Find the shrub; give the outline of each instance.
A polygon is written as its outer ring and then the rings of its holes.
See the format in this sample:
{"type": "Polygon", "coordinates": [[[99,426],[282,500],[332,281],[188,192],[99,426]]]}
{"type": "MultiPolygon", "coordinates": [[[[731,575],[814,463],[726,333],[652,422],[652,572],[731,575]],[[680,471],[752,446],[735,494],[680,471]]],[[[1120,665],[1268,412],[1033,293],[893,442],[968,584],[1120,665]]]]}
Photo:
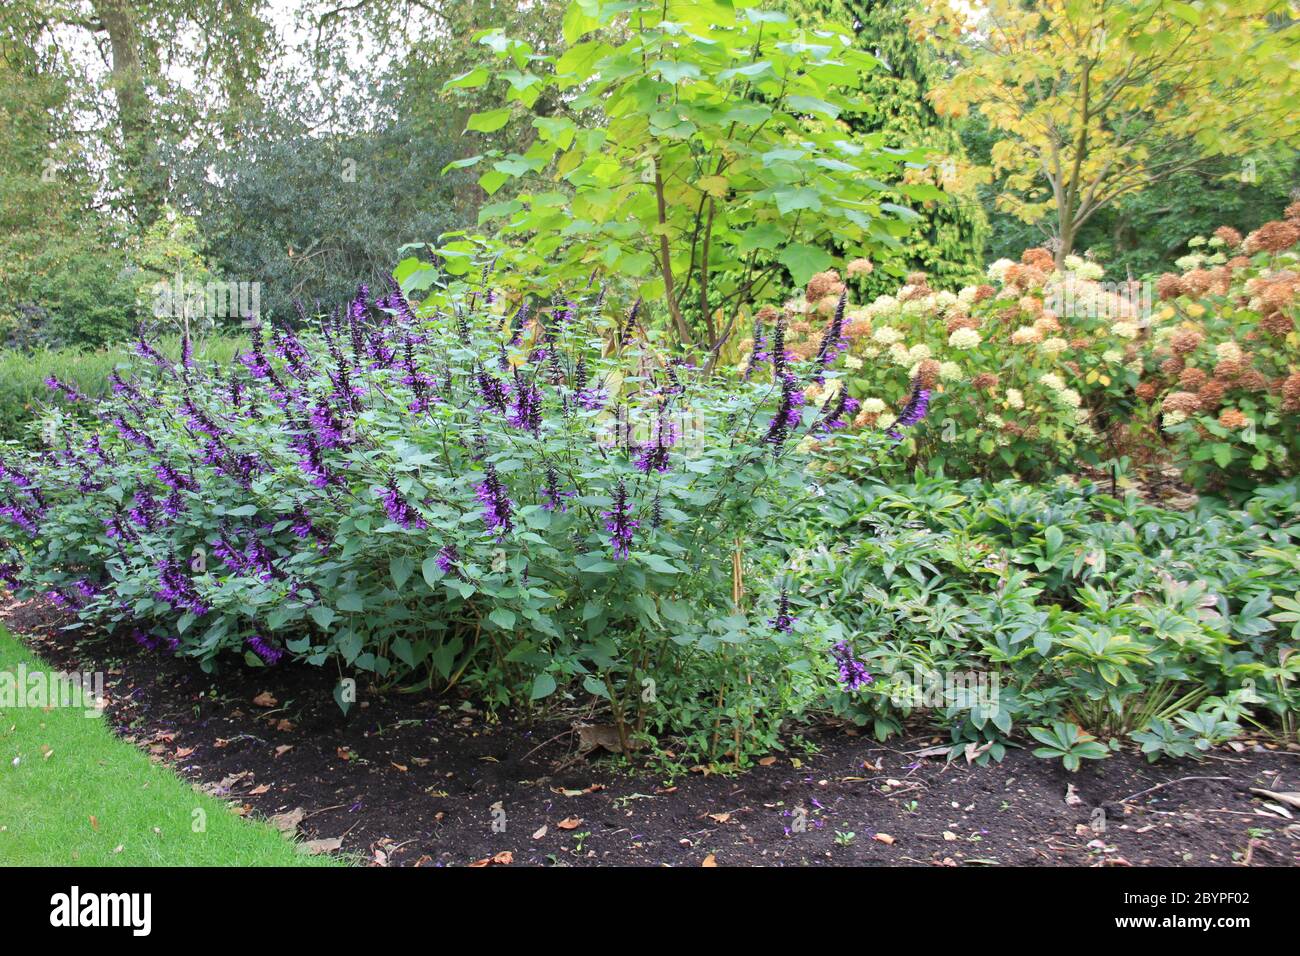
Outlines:
{"type": "MultiPolygon", "coordinates": [[[[51,393],[47,381],[52,375],[71,385],[88,398],[102,398],[110,392],[110,376],[114,369],[131,359],[128,345],[91,351],[74,348],[24,351],[0,349],[0,439],[19,439],[27,433],[31,426],[50,406],[51,393]]],[[[196,355],[224,364],[232,360],[236,352],[248,344],[244,340],[223,337],[207,339],[195,344],[196,355]]],[[[175,359],[179,356],[181,346],[179,336],[161,338],[157,347],[162,353],[175,359]]]]}
{"type": "Polygon", "coordinates": [[[1232,229],[1221,229],[1210,239],[1193,240],[1198,250],[1179,260],[1183,273],[1168,273],[1158,280],[1162,303],[1142,353],[1143,375],[1136,391],[1147,413],[1140,418],[1151,441],[1161,428],[1183,467],[1183,476],[1196,486],[1245,494],[1257,484],[1296,474],[1300,456],[1300,340],[1295,321],[1300,290],[1300,202],[1288,207],[1289,218],[1264,224],[1243,238],[1232,229]]]}
{"type": "Polygon", "coordinates": [[[635,312],[607,323],[602,294],[587,288],[537,313],[460,282],[414,311],[399,290],[373,300],[366,291],[311,332],[273,326],[269,344],[258,329],[239,363],[174,362],[141,340],[134,368],[114,378],[113,396],[95,403],[60,385],[69,403],[50,417],[56,446],[45,454],[9,454],[2,476],[5,575],[25,592],[43,592],[105,628],[211,668],[233,653],[253,668],[293,657],[390,685],[401,680],[467,686],[493,705],[528,705],[561,692],[605,699],[621,734],[670,731],[684,736],[684,753],[742,756],[775,745],[778,722],[803,707],[830,669],[813,612],[794,620],[765,574],[781,567],[753,538],[802,496],[801,436],[834,425],[835,409],[802,403],[803,382],[824,375],[818,362],[786,364],[725,389],[707,381],[700,369],[663,358],[642,339],[635,312]]]}

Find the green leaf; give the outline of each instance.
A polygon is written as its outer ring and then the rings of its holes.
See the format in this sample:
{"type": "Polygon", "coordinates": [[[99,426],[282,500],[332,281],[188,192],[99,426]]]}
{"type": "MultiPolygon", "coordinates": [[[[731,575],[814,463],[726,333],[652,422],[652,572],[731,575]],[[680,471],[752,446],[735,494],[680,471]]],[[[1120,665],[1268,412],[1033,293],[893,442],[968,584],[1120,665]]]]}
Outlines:
{"type": "Polygon", "coordinates": [[[503,608],[495,608],[489,615],[489,620],[505,631],[513,630],[517,619],[515,614],[510,610],[503,608]]]}
{"type": "Polygon", "coordinates": [[[414,568],[414,562],[407,556],[397,556],[390,561],[390,574],[399,593],[412,575],[414,568]]]}
{"type": "Polygon", "coordinates": [[[833,260],[825,250],[818,247],[800,243],[793,243],[785,248],[777,258],[789,270],[796,286],[804,286],[814,274],[824,271],[829,268],[833,260]]]}
{"type": "Polygon", "coordinates": [[[470,116],[465,130],[469,131],[493,132],[502,128],[510,121],[512,110],[509,106],[476,113],[470,116]]]}
{"type": "Polygon", "coordinates": [[[546,672],[538,675],[535,679],[531,690],[530,697],[531,700],[537,700],[546,697],[555,692],[557,686],[555,678],[546,672]]]}

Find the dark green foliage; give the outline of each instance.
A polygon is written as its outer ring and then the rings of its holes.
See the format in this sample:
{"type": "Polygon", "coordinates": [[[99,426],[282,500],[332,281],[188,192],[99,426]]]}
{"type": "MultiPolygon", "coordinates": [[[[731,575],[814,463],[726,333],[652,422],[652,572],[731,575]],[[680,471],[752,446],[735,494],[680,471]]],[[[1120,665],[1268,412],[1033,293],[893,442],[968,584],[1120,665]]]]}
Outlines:
{"type": "Polygon", "coordinates": [[[301,88],[289,87],[273,103],[242,122],[238,143],[188,156],[190,189],[209,254],[227,279],[262,283],[261,306],[271,316],[292,316],[292,300],[311,294],[327,305],[346,299],[360,281],[380,285],[406,243],[430,241],[461,223],[454,208],[457,176],[440,176],[441,167],[457,156],[446,119],[436,114],[412,117],[396,106],[365,123],[364,114],[380,97],[392,100],[395,93],[375,91],[337,107],[339,120],[352,123],[350,132],[331,134],[316,129],[308,119],[332,108],[301,88]]]}

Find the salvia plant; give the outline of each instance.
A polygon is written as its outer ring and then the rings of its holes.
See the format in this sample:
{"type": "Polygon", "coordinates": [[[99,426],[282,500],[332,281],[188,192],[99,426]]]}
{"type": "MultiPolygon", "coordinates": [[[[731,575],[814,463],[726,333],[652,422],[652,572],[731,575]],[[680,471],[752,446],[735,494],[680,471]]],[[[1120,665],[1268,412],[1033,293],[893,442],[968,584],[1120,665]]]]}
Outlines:
{"type": "Polygon", "coordinates": [[[672,731],[693,751],[735,755],[771,746],[779,721],[833,682],[844,652],[775,580],[783,563],[754,539],[806,494],[800,442],[840,425],[844,402],[804,403],[804,388],[829,376],[824,357],[802,362],[784,352],[756,362],[746,380],[722,386],[695,366],[661,356],[646,342],[633,306],[615,311],[591,282],[542,304],[496,295],[486,268],[481,279],[440,288],[416,308],[396,284],[376,295],[365,288],[331,314],[250,329],[251,348],[225,363],[166,357],[141,334],[133,363],[113,371],[111,394],[92,400],[54,378],[40,451],[5,447],[0,475],[0,575],[21,594],[45,594],[100,629],[211,669],[231,660],[255,667],[306,661],[386,685],[462,686],[493,705],[529,706],[552,695],[602,698],[624,738],[672,731]]]}

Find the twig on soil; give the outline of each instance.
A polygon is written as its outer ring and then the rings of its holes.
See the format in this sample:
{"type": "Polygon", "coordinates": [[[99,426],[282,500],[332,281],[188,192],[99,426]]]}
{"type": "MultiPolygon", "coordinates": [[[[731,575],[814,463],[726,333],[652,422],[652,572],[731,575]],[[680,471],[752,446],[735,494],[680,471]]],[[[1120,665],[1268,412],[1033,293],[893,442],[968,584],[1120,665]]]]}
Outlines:
{"type": "Polygon", "coordinates": [[[1130,795],[1115,802],[1118,803],[1125,803],[1138,797],[1155,791],[1174,784],[1191,781],[1230,781],[1235,778],[1223,776],[1187,776],[1159,784],[1155,786],[1130,795]]]}

